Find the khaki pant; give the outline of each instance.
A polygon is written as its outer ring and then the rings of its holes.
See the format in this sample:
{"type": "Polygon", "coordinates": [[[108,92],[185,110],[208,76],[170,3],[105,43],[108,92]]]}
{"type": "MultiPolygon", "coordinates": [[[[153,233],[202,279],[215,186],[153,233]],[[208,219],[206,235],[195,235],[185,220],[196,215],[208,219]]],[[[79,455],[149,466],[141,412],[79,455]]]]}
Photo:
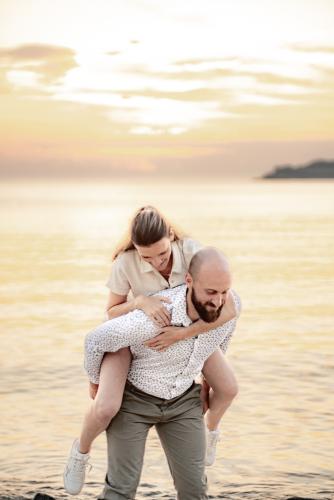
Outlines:
{"type": "Polygon", "coordinates": [[[177,493],[177,500],[207,500],[207,483],[204,469],[205,449],[205,432],[200,399],[200,386],[195,384],[183,394],[171,400],[166,400],[149,395],[139,390],[127,382],[121,409],[113,420],[107,430],[108,452],[108,471],[105,482],[105,487],[100,499],[111,500],[134,499],[139,482],[143,463],[145,444],[149,429],[155,424],[158,435],[166,455],[177,493]]]}

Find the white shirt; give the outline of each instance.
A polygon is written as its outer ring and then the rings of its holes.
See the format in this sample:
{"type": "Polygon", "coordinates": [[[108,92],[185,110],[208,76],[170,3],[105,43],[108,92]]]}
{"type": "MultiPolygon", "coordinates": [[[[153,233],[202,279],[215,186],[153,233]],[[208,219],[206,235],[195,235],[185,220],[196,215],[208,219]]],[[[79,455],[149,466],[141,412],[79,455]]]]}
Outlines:
{"type": "MultiPolygon", "coordinates": [[[[164,351],[159,352],[144,346],[143,342],[157,335],[158,328],[142,310],[135,310],[125,315],[109,320],[90,332],[86,337],[85,344],[85,368],[91,382],[98,384],[101,363],[105,352],[114,352],[129,345],[133,358],[128,375],[128,380],[139,389],[148,394],[168,400],[180,395],[190,387],[195,377],[200,373],[207,358],[219,347],[225,352],[236,325],[236,318],[219,327],[194,337],[175,343],[164,351]]],[[[186,299],[187,285],[182,285],[175,288],[161,291],[157,295],[171,298],[172,304],[165,303],[166,308],[171,312],[171,325],[188,327],[192,322],[186,312],[186,299]]],[[[238,316],[241,308],[240,300],[237,294],[231,290],[238,316]]]]}

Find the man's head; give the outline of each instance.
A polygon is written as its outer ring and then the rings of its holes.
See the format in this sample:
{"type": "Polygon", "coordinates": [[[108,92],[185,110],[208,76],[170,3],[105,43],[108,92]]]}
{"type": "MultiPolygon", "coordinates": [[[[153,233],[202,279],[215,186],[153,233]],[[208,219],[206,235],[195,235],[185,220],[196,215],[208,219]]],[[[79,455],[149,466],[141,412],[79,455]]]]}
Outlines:
{"type": "Polygon", "coordinates": [[[189,269],[186,275],[186,282],[189,290],[188,296],[191,300],[190,306],[192,305],[200,318],[209,323],[217,320],[225,303],[226,297],[231,285],[232,278],[228,263],[225,257],[217,250],[210,247],[202,249],[195,254],[190,262],[189,269]]]}

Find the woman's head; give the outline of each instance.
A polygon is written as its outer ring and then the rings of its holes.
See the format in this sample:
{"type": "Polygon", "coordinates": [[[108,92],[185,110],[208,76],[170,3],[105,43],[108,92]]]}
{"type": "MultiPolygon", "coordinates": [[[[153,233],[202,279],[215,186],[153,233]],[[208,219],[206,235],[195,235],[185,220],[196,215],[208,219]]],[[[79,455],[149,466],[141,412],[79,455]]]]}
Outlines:
{"type": "Polygon", "coordinates": [[[155,208],[151,206],[144,206],[137,211],[130,224],[130,233],[126,243],[119,248],[115,255],[115,257],[121,253],[132,249],[136,249],[143,260],[148,262],[159,271],[164,270],[168,264],[171,254],[171,241],[179,239],[179,237],[172,228],[170,224],[160,212],[155,208]]]}
{"type": "Polygon", "coordinates": [[[174,233],[170,225],[155,207],[147,206],[141,208],[136,214],[131,224],[131,241],[142,259],[149,263],[159,271],[163,271],[168,265],[171,254],[171,242],[174,238],[174,233]]]}
{"type": "Polygon", "coordinates": [[[158,210],[151,206],[146,206],[139,209],[136,213],[131,223],[131,241],[135,246],[148,247],[154,244],[164,238],[170,238],[172,231],[172,229],[170,225],[158,210]]]}

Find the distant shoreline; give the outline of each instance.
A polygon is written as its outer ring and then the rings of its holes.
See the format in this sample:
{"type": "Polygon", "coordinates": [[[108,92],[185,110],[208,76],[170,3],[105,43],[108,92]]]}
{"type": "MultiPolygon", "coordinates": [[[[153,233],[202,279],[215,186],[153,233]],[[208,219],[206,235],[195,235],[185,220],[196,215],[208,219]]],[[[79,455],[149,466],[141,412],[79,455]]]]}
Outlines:
{"type": "Polygon", "coordinates": [[[304,166],[294,166],[288,165],[280,166],[276,167],[273,171],[263,175],[260,179],[286,179],[334,179],[334,161],[317,160],[310,163],[304,166]]]}

